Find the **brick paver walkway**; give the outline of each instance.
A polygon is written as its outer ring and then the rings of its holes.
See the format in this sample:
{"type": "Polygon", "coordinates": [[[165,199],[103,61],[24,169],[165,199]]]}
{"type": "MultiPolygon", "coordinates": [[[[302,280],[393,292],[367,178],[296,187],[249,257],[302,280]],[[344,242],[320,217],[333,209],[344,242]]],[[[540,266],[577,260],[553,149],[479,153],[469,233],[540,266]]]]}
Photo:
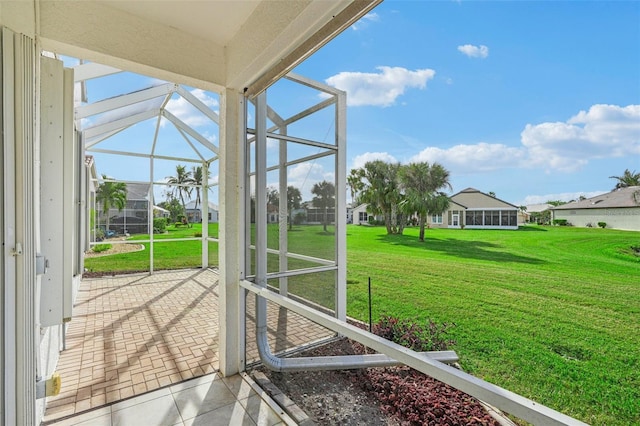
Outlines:
{"type": "MultiPolygon", "coordinates": [[[[57,370],[61,374],[63,387],[60,395],[48,399],[45,423],[50,421],[105,405],[172,384],[217,371],[218,367],[218,315],[217,272],[209,270],[183,270],[143,275],[131,275],[83,280],[76,302],[73,319],[68,326],[66,348],[61,354],[57,370]]],[[[278,352],[330,336],[331,332],[295,314],[269,305],[268,324],[272,350],[278,352]]],[[[257,360],[253,322],[254,296],[247,298],[247,362],[257,360]]]]}

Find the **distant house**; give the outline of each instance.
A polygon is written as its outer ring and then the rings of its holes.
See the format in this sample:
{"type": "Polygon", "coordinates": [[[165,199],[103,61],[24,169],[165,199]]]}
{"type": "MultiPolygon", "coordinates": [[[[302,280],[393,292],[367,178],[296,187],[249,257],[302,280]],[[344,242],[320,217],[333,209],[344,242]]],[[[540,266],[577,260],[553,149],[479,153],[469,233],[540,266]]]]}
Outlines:
{"type": "Polygon", "coordinates": [[[618,189],[595,197],[558,206],[552,209],[553,219],[566,219],[572,226],[585,227],[591,226],[597,227],[599,222],[605,222],[607,228],[640,231],[640,185],[618,189]]]}
{"type": "Polygon", "coordinates": [[[514,230],[518,229],[518,215],[519,207],[482,192],[474,188],[468,188],[451,196],[449,209],[441,215],[431,215],[426,219],[430,227],[451,228],[488,229],[505,229],[514,230]]]}
{"type": "MultiPolygon", "coordinates": [[[[119,210],[116,208],[110,208],[108,212],[109,220],[109,228],[119,234],[129,233],[130,234],[149,233],[149,190],[151,185],[147,183],[126,183],[127,195],[127,199],[126,204],[123,210],[119,210]]],[[[100,224],[106,224],[106,220],[103,216],[101,204],[97,203],[100,224]]]]}
{"type": "Polygon", "coordinates": [[[357,225],[364,224],[368,224],[368,220],[369,214],[366,209],[367,209],[368,204],[364,203],[356,207],[352,211],[352,223],[357,225]]]}
{"type": "MultiPolygon", "coordinates": [[[[450,204],[448,210],[441,214],[430,214],[427,218],[428,226],[434,228],[461,228],[466,227],[472,229],[508,229],[513,230],[518,229],[518,216],[519,208],[514,205],[484,193],[474,188],[468,188],[450,197],[450,204]]],[[[362,204],[353,209],[353,224],[367,224],[371,215],[367,211],[368,204],[362,204]]]]}
{"type": "Polygon", "coordinates": [[[551,210],[554,205],[546,203],[542,203],[540,204],[526,205],[526,211],[529,216],[528,222],[532,223],[545,224],[550,223],[551,210]]]}
{"type": "MultiPolygon", "coordinates": [[[[186,215],[190,223],[198,223],[202,221],[201,203],[199,203],[196,210],[196,205],[195,200],[189,202],[185,205],[186,215]]],[[[219,211],[219,207],[215,204],[211,202],[208,202],[208,223],[217,223],[219,220],[218,215],[219,211]]]]}

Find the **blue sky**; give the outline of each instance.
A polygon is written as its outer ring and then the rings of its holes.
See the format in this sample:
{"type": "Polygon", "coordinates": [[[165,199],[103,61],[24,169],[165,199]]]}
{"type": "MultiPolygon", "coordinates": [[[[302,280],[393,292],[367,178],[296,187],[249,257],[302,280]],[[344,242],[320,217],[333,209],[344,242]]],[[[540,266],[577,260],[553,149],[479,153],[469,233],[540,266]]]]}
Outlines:
{"type": "MultiPolygon", "coordinates": [[[[495,1],[386,1],[299,66],[294,72],[348,91],[348,169],[361,166],[368,160],[381,159],[405,163],[424,160],[443,164],[450,172],[454,193],[470,186],[485,192],[494,191],[499,198],[517,205],[537,203],[555,199],[568,200],[583,195],[588,197],[611,190],[616,182],[608,176],[621,175],[626,168],[640,172],[640,1],[495,1]]],[[[99,171],[113,175],[132,168],[119,160],[117,165],[98,164],[99,171]]],[[[111,83],[102,81],[99,86],[89,88],[89,94],[105,98],[111,83]]],[[[318,163],[308,176],[330,176],[332,172],[318,163]]],[[[130,76],[132,89],[149,83],[149,79],[130,76]]],[[[198,94],[217,109],[217,96],[202,92],[198,94]]],[[[215,140],[216,128],[202,129],[215,140]]],[[[113,78],[122,94],[122,76],[113,78]]]]}

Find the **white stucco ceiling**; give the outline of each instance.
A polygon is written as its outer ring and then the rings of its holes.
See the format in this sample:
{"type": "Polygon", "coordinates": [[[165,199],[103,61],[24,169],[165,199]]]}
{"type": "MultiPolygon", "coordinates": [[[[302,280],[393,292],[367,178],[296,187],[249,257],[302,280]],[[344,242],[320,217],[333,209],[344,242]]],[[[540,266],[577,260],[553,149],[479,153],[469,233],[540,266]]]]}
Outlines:
{"type": "Polygon", "coordinates": [[[219,45],[226,46],[235,35],[260,3],[260,0],[251,0],[231,1],[227,0],[205,1],[200,0],[194,1],[187,0],[183,1],[164,1],[158,2],[136,1],[99,1],[108,6],[145,19],[167,26],[178,28],[187,33],[203,39],[209,40],[219,45]]]}
{"type": "Polygon", "coordinates": [[[48,0],[38,2],[38,30],[43,49],[81,58],[179,83],[187,84],[209,90],[220,91],[227,87],[256,93],[278,78],[373,8],[380,0],[283,0],[195,1],[188,0],[142,1],[90,0],[86,1],[48,0]]]}

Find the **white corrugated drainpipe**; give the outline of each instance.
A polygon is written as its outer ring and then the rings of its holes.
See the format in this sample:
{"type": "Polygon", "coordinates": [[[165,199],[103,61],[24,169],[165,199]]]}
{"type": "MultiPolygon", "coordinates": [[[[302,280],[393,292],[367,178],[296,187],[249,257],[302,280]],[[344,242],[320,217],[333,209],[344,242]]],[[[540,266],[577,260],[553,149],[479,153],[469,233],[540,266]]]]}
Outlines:
{"type": "MultiPolygon", "coordinates": [[[[256,294],[256,337],[259,356],[264,365],[271,370],[283,372],[333,370],[356,369],[400,365],[401,363],[383,354],[350,355],[340,356],[305,357],[279,357],[271,352],[268,341],[267,318],[267,300],[256,294]]],[[[456,363],[459,359],[455,351],[432,351],[419,353],[446,364],[456,363]]]]}

